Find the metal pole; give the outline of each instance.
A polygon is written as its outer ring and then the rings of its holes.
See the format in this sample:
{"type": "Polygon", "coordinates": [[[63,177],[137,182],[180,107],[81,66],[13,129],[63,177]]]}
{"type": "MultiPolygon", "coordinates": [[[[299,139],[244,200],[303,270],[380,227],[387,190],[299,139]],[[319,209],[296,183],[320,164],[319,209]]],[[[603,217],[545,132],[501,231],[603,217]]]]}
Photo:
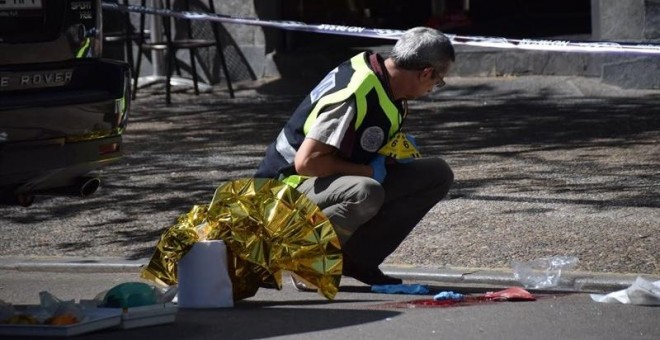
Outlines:
{"type": "MultiPolygon", "coordinates": [[[[156,77],[161,76],[163,77],[166,76],[164,68],[163,59],[163,50],[157,49],[152,49],[151,56],[152,54],[152,75],[156,77]]],[[[163,18],[159,15],[151,15],[151,21],[150,36],[152,42],[163,42],[162,22],[163,18]]],[[[162,8],[163,5],[162,0],[152,0],[152,8],[162,8]]],[[[169,16],[164,20],[170,20],[169,16]]]]}

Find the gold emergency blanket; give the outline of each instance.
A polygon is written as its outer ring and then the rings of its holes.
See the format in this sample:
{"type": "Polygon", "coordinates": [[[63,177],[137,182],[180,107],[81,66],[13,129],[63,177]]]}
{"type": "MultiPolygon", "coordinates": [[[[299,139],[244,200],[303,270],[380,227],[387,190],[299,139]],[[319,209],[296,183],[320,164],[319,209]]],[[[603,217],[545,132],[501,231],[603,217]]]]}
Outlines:
{"type": "Polygon", "coordinates": [[[399,132],[392,138],[380,149],[378,151],[379,154],[399,160],[413,158],[417,158],[421,157],[421,156],[414,143],[408,139],[405,133],[399,132]]]}
{"type": "Polygon", "coordinates": [[[177,263],[191,248],[195,242],[205,240],[223,240],[227,246],[229,263],[228,268],[233,287],[234,301],[255,295],[259,287],[282,289],[282,271],[292,271],[305,281],[317,287],[319,293],[328,299],[333,299],[337,293],[342,272],[342,258],[339,241],[330,222],[320,209],[303,194],[278,180],[249,178],[232,181],[218,187],[210,204],[195,206],[187,214],[181,215],[176,223],[162,234],[150,262],[142,271],[143,278],[163,284],[172,285],[177,283],[177,263]]]}

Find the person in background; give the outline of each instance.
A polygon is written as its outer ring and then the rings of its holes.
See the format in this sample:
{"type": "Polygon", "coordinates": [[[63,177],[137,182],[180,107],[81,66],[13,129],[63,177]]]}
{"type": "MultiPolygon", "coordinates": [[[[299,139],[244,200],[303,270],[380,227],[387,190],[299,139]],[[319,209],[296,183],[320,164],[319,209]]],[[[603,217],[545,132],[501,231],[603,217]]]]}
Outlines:
{"type": "Polygon", "coordinates": [[[445,84],[444,79],[455,59],[454,50],[450,40],[439,31],[425,27],[416,27],[403,32],[387,58],[368,52],[360,53],[332,70],[302,101],[272,144],[268,147],[255,175],[256,178],[275,178],[295,187],[319,206],[329,219],[340,240],[343,257],[343,274],[370,285],[401,284],[402,280],[384,274],[378,266],[395,250],[430,209],[446,196],[453,180],[453,172],[444,160],[436,157],[412,158],[417,155],[414,137],[401,131],[408,113],[407,100],[418,98],[445,84]],[[397,143],[403,143],[409,152],[405,154],[395,151],[397,143]]]}

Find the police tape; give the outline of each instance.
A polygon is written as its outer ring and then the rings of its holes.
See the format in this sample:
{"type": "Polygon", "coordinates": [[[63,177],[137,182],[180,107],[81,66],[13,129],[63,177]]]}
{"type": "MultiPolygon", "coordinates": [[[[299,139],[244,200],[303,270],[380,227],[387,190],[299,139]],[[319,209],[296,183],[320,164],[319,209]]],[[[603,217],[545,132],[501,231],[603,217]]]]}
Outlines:
{"type": "MultiPolygon", "coordinates": [[[[310,24],[294,21],[285,21],[263,20],[256,18],[242,18],[213,13],[182,11],[175,11],[167,9],[103,2],[102,5],[103,9],[125,12],[132,12],[171,17],[181,19],[207,21],[267,27],[303,32],[340,35],[392,40],[396,40],[405,32],[400,30],[324,24],[310,24]]],[[[576,42],[556,40],[513,39],[498,37],[463,36],[450,34],[444,34],[456,45],[464,45],[482,47],[506,49],[517,49],[537,51],[576,52],[598,52],[621,53],[650,54],[660,54],[660,44],[648,44],[609,42],[576,42]]]]}

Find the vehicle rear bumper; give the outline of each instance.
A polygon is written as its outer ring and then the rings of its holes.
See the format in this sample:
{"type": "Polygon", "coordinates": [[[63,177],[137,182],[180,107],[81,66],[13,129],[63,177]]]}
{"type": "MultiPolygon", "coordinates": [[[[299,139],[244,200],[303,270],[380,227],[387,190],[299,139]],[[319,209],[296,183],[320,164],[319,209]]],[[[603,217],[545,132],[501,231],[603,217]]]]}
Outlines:
{"type": "Polygon", "coordinates": [[[92,171],[121,159],[121,136],[115,136],[106,138],[67,143],[63,139],[34,142],[13,143],[3,145],[0,149],[0,186],[17,193],[39,192],[54,188],[64,187],[74,184],[76,179],[92,171]]]}
{"type": "Polygon", "coordinates": [[[30,194],[70,185],[89,172],[121,158],[122,135],[126,126],[130,103],[130,72],[127,64],[103,59],[78,59],[65,62],[0,66],[0,75],[5,85],[0,90],[0,189],[1,193],[18,192],[30,194]]]}

